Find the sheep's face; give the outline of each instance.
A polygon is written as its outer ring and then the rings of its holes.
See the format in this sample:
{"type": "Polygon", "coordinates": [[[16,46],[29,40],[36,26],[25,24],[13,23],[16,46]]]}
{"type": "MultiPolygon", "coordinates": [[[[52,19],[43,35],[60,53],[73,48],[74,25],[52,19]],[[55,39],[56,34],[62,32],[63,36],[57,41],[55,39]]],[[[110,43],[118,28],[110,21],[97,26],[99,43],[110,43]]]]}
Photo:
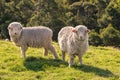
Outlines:
{"type": "Polygon", "coordinates": [[[21,24],[17,22],[15,22],[11,23],[8,27],[8,28],[10,36],[17,38],[21,35],[22,27],[22,25],[21,24]]]}
{"type": "Polygon", "coordinates": [[[80,25],[78,26],[77,26],[71,31],[74,32],[76,36],[80,41],[83,41],[87,38],[85,37],[89,37],[88,36],[89,29],[86,29],[88,28],[82,25],[80,25]]]}

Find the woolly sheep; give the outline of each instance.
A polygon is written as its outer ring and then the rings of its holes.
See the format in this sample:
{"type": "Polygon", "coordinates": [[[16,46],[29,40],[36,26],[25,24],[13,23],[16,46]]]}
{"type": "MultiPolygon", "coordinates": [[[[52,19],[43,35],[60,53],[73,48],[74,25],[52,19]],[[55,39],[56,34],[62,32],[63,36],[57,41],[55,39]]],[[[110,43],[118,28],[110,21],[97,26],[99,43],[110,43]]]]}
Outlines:
{"type": "Polygon", "coordinates": [[[74,59],[76,55],[78,56],[81,66],[82,64],[82,57],[84,53],[85,53],[88,48],[89,44],[88,43],[88,35],[89,29],[87,29],[87,27],[83,25],[79,25],[74,28],[71,26],[63,27],[58,34],[58,41],[60,48],[62,52],[62,59],[65,60],[65,53],[68,53],[70,57],[69,63],[69,67],[71,67],[74,63],[74,59]]]}
{"type": "Polygon", "coordinates": [[[43,26],[35,27],[29,27],[23,28],[21,24],[18,22],[13,22],[9,24],[8,29],[10,37],[13,42],[16,46],[20,47],[22,56],[24,58],[26,57],[25,53],[28,47],[40,48],[43,47],[44,49],[44,55],[46,56],[48,54],[48,50],[50,50],[53,54],[55,58],[58,58],[58,56],[55,49],[52,44],[52,38],[53,34],[52,30],[48,28],[43,26]]]}

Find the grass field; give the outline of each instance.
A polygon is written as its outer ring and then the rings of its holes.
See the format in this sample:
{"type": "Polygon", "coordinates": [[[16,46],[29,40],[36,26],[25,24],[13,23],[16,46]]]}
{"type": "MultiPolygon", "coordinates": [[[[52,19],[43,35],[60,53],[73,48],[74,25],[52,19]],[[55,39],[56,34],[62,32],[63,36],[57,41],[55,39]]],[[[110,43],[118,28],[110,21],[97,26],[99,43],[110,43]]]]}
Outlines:
{"type": "Polygon", "coordinates": [[[57,43],[52,43],[54,44],[56,48],[58,53],[59,53],[60,59],[56,60],[51,53],[47,56],[43,56],[43,49],[41,49],[29,48],[27,51],[27,58],[25,59],[21,58],[21,56],[19,48],[14,45],[10,42],[0,40],[0,80],[120,80],[120,50],[115,49],[111,47],[96,47],[90,46],[89,50],[87,52],[83,57],[84,65],[82,66],[79,65],[78,59],[76,56],[75,61],[75,65],[71,68],[68,67],[68,63],[67,62],[69,58],[67,55],[66,62],[63,62],[61,59],[61,51],[60,51],[57,43]]]}

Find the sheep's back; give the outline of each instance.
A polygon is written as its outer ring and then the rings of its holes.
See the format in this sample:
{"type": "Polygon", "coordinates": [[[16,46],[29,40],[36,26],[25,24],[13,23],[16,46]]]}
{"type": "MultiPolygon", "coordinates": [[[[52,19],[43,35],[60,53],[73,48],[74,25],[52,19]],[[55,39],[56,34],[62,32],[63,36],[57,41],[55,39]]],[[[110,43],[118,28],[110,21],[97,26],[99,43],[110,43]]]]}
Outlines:
{"type": "Polygon", "coordinates": [[[32,47],[40,47],[47,46],[51,41],[53,33],[52,30],[46,27],[30,27],[28,28],[24,28],[22,32],[21,41],[22,39],[24,43],[25,42],[26,45],[32,47]]]}
{"type": "Polygon", "coordinates": [[[73,27],[65,27],[63,28],[62,28],[58,34],[58,39],[63,38],[69,38],[67,37],[71,34],[73,27]]]}
{"type": "Polygon", "coordinates": [[[69,38],[69,36],[73,35],[72,34],[72,31],[73,27],[69,26],[67,27],[62,28],[58,34],[58,42],[61,50],[67,52],[67,42],[69,38]]]}

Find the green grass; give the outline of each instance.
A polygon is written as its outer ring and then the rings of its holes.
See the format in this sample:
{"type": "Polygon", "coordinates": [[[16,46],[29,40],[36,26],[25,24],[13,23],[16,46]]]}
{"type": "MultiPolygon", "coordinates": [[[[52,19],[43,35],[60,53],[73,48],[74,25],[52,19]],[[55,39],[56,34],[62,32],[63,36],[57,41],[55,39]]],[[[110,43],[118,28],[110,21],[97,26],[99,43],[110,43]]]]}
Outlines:
{"type": "Polygon", "coordinates": [[[89,50],[87,52],[83,57],[84,65],[82,66],[79,65],[78,59],[76,56],[75,61],[75,65],[71,68],[68,67],[68,63],[67,62],[69,58],[67,54],[66,62],[63,62],[61,59],[61,52],[59,48],[57,43],[53,43],[57,49],[58,54],[59,52],[60,59],[56,60],[51,53],[47,56],[43,56],[43,49],[39,49],[31,48],[28,49],[26,55],[27,53],[27,58],[25,59],[21,58],[21,56],[19,48],[14,45],[10,42],[0,40],[0,80],[120,80],[120,50],[115,49],[111,47],[96,47],[90,46],[89,50]]]}

